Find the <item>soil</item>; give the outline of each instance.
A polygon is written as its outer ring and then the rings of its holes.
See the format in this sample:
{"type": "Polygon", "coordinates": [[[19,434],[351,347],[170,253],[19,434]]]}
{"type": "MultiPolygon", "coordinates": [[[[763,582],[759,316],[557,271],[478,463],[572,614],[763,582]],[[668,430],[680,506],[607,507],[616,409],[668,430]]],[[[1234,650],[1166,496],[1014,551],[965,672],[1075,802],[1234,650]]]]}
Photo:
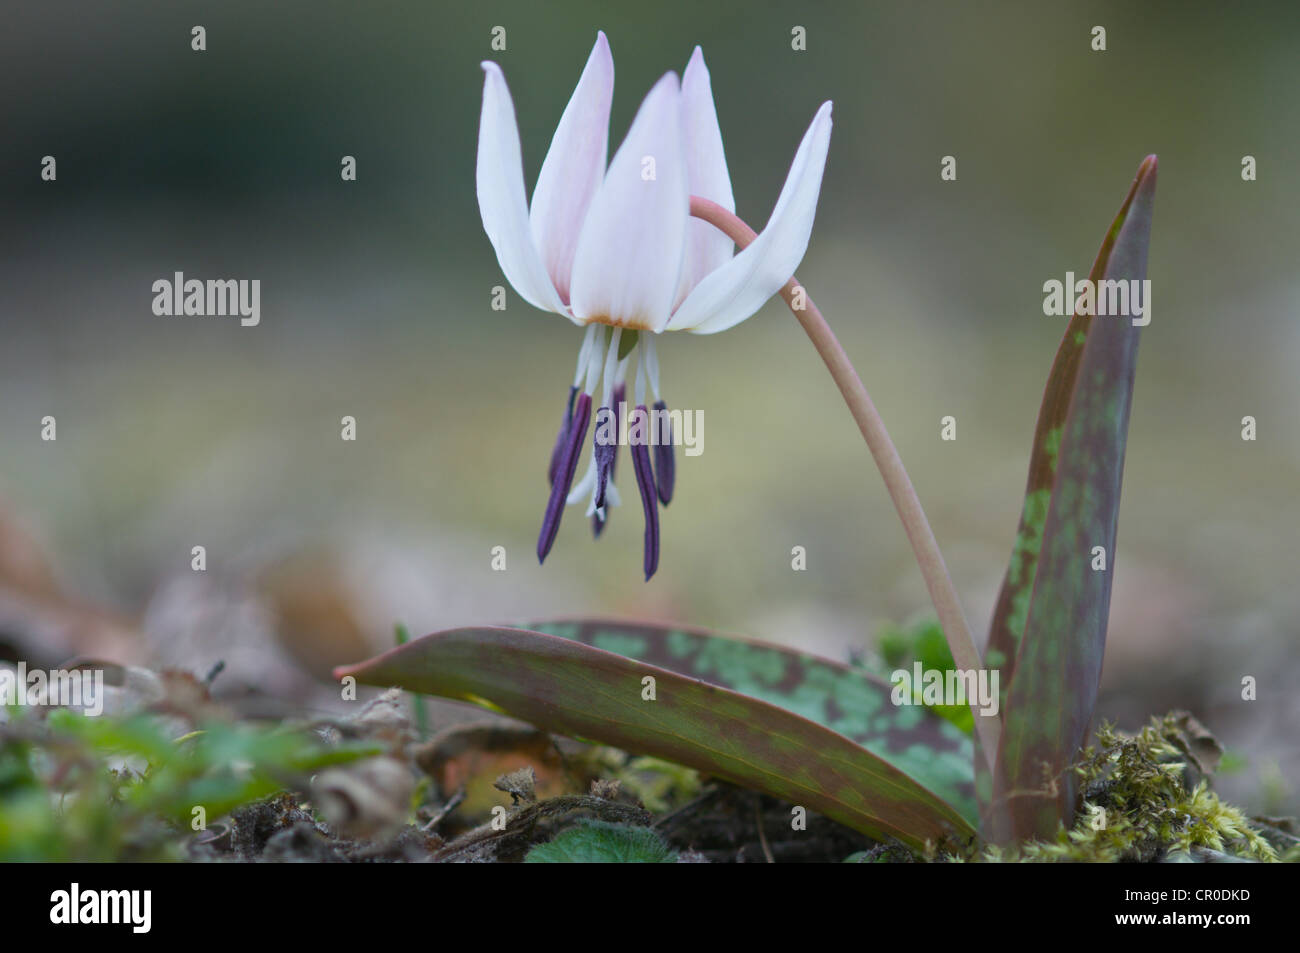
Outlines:
{"type": "Polygon", "coordinates": [[[817,815],[808,815],[806,831],[792,830],[790,805],[720,782],[711,782],[688,804],[656,818],[623,794],[616,798],[569,795],[533,802],[514,812],[503,832],[482,824],[453,835],[459,828],[454,808],[429,826],[405,825],[392,835],[366,841],[343,838],[304,808],[300,798],[288,792],[234,812],[228,825],[215,825],[188,845],[189,858],[198,862],[382,863],[387,862],[520,862],[531,848],[547,841],[583,817],[652,827],[679,855],[679,863],[838,862],[863,850],[882,860],[910,859],[906,853],[876,844],[862,835],[817,815]]]}

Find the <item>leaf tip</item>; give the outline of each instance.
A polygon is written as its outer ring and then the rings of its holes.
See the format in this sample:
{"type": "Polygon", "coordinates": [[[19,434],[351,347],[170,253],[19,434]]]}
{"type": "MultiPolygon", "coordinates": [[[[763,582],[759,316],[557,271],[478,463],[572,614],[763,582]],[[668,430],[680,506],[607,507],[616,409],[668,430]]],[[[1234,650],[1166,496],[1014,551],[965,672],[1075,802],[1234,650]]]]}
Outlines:
{"type": "Polygon", "coordinates": [[[1158,155],[1153,153],[1145,157],[1140,166],[1137,175],[1138,182],[1143,182],[1149,179],[1153,181],[1156,177],[1158,169],[1158,155]]]}

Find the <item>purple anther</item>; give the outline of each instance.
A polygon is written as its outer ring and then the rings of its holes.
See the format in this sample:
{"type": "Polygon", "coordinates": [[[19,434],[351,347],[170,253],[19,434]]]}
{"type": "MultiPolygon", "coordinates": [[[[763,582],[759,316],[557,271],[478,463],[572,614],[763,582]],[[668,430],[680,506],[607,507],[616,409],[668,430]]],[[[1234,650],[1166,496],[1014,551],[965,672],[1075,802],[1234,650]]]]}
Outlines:
{"type": "Polygon", "coordinates": [[[608,407],[601,407],[596,414],[596,424],[594,434],[594,456],[596,467],[596,487],[594,495],[594,504],[597,510],[606,506],[606,491],[611,475],[617,448],[617,422],[613,411],[608,407]]]}
{"type": "Polygon", "coordinates": [[[571,386],[561,426],[557,436],[550,460],[548,471],[548,482],[553,485],[572,419],[576,396],[579,390],[578,386],[571,386]]]}
{"type": "Polygon", "coordinates": [[[555,539],[585,440],[585,435],[591,415],[591,396],[583,392],[577,399],[575,411],[570,420],[561,455],[557,463],[550,496],[546,509],[537,549],[539,562],[544,561],[555,539]]]}
{"type": "Polygon", "coordinates": [[[649,415],[644,405],[638,405],[634,412],[646,425],[646,440],[630,440],[630,453],[643,505],[645,521],[643,568],[647,582],[656,571],[659,557],[659,541],[658,502],[649,451],[646,443],[648,439],[649,415]]]}
{"type": "Polygon", "coordinates": [[[656,424],[654,428],[655,440],[654,464],[658,497],[661,503],[666,507],[672,499],[675,482],[675,462],[672,427],[665,402],[661,400],[654,403],[655,417],[657,421],[662,421],[662,426],[656,424]]]}

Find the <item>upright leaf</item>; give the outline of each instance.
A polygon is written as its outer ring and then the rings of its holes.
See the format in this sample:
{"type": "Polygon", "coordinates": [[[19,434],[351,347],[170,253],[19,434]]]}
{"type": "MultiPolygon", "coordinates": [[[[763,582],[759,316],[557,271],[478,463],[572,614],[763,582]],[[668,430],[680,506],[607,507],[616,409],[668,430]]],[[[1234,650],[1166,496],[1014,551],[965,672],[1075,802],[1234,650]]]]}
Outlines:
{"type": "MultiPolygon", "coordinates": [[[[1108,617],[1124,456],[1140,329],[1129,317],[1075,314],[1069,324],[1049,376],[1034,439],[1025,504],[1008,569],[994,615],[984,663],[1002,671],[1004,726],[991,804],[985,818],[988,837],[1000,841],[1052,834],[1075,810],[1075,780],[1066,770],[1087,737],[1096,701],[1108,617]],[[1105,570],[1092,569],[1094,546],[1104,548],[1105,570]]],[[[1145,281],[1156,176],[1156,156],[1147,157],[1101,247],[1088,279],[1098,289],[1103,281],[1145,281]]]]}
{"type": "Polygon", "coordinates": [[[358,665],[335,669],[335,677],[353,676],[365,684],[391,686],[485,704],[551,731],[664,758],[815,811],[879,839],[895,839],[912,847],[971,837],[974,829],[956,810],[896,768],[841,735],[786,710],[702,681],[564,638],[521,629],[486,627],[451,630],[418,639],[358,665]]]}

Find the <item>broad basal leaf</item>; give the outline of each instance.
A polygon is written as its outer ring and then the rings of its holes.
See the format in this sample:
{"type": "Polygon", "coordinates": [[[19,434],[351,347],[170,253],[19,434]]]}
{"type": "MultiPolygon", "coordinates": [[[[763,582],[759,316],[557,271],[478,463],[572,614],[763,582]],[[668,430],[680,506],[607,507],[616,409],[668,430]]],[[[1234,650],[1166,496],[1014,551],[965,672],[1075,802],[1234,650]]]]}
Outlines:
{"type": "Polygon", "coordinates": [[[972,824],[977,821],[970,735],[921,705],[895,705],[891,700],[892,685],[873,674],[806,653],[753,640],[719,635],[702,629],[603,619],[570,619],[526,624],[526,628],[572,639],[744,694],[791,711],[849,738],[897,768],[959,810],[972,824]]]}
{"type": "Polygon", "coordinates": [[[486,704],[551,731],[664,758],[818,812],[879,839],[892,838],[913,847],[950,838],[961,840],[974,834],[972,826],[955,809],[887,762],[837,733],[789,711],[694,678],[568,639],[521,629],[486,627],[451,630],[418,639],[359,665],[335,669],[336,678],[350,675],[367,684],[391,686],[486,704]]]}
{"type": "MultiPolygon", "coordinates": [[[[1075,810],[1075,780],[1065,771],[1086,739],[1095,705],[1107,625],[1125,447],[1140,327],[1131,316],[1078,313],[1076,309],[1051,369],[1035,434],[1025,505],[1009,567],[994,614],[985,663],[1002,671],[1004,726],[987,834],[999,841],[1052,834],[1075,810]]],[[[1144,281],[1156,179],[1156,157],[1145,159],[1088,275],[1094,289],[1114,302],[1121,286],[1104,283],[1144,281]]],[[[1141,292],[1147,312],[1139,323],[1150,319],[1148,294],[1141,292]]]]}

